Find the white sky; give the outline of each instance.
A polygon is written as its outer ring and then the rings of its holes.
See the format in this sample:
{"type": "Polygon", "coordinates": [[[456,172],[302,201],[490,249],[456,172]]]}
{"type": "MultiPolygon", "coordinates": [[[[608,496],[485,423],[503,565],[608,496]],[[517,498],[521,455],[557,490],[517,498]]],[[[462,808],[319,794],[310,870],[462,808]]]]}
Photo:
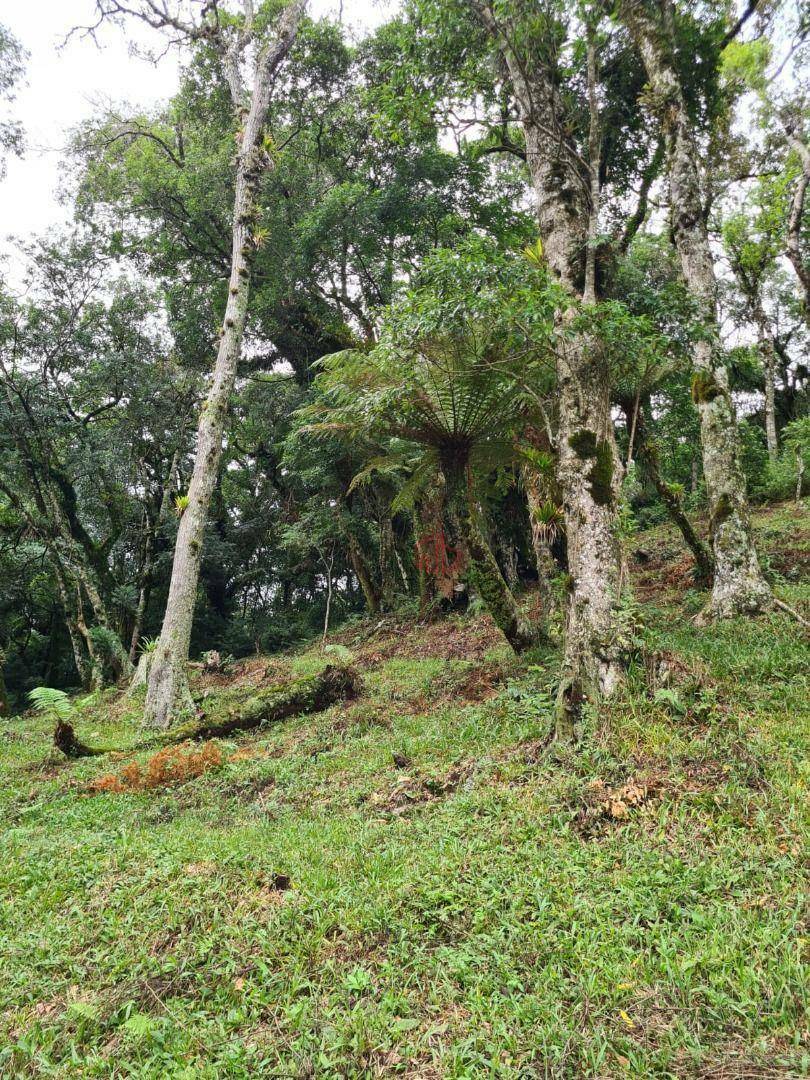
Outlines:
{"type": "MultiPolygon", "coordinates": [[[[90,39],[74,35],[64,48],[59,48],[72,27],[94,23],[94,0],[0,0],[0,20],[27,49],[26,82],[12,108],[12,115],[24,125],[28,150],[23,160],[9,158],[6,178],[0,182],[0,250],[9,254],[8,236],[27,237],[68,219],[71,211],[57,202],[61,152],[71,128],[92,115],[99,102],[129,103],[147,107],[173,94],[179,76],[177,51],[168,52],[156,66],[131,54],[124,31],[107,25],[98,33],[99,48],[90,39]]],[[[380,24],[397,6],[396,0],[343,0],[343,22],[359,33],[380,24]]],[[[337,16],[340,0],[310,0],[309,13],[314,17],[337,16]]],[[[128,27],[133,41],[142,46],[155,45],[160,39],[148,29],[131,22],[128,27]]]]}

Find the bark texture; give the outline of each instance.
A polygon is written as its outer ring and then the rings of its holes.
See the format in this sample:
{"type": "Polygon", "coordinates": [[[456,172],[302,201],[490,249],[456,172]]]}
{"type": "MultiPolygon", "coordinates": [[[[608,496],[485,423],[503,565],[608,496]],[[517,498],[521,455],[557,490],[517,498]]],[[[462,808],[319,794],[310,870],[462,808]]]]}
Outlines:
{"type": "Polygon", "coordinates": [[[263,171],[270,163],[263,145],[264,126],[269,106],[274,73],[293,43],[305,5],[304,0],[296,0],[283,11],[276,38],[258,49],[250,95],[245,93],[238,70],[239,59],[246,43],[239,38],[224,60],[236,113],[242,125],[238,138],[232,230],[232,253],[228,297],[211,387],[202,410],[198,428],[196,454],[187,503],[180,519],[166,610],[159,643],[150,671],[145,708],[145,723],[158,728],[167,728],[177,714],[193,709],[186,671],[207,516],[220,465],[225,420],[241,353],[249,295],[256,188],[263,171]]]}
{"type": "Polygon", "coordinates": [[[708,618],[721,618],[760,611],[771,603],[771,593],[761,571],[753,541],[735,414],[729,390],[728,372],[718,359],[718,336],[714,264],[706,225],[698,143],[686,107],[683,91],[672,58],[676,47],[668,26],[658,10],[638,0],[621,0],[620,15],[631,34],[643,60],[651,88],[653,107],[662,119],[666,138],[673,233],[684,278],[701,315],[705,333],[693,348],[693,399],[700,416],[703,466],[710,511],[710,528],[715,566],[712,595],[704,615],[708,618]]]}

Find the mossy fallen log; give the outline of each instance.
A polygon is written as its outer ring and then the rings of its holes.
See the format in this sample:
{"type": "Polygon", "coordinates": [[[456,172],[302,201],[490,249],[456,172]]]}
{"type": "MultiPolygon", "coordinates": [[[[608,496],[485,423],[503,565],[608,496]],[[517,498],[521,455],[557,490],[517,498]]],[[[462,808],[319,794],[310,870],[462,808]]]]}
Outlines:
{"type": "Polygon", "coordinates": [[[300,678],[287,683],[259,691],[223,712],[217,709],[215,703],[206,710],[204,702],[202,716],[150,738],[145,745],[160,746],[186,741],[203,740],[254,729],[300,714],[319,712],[340,700],[345,700],[356,696],[360,688],[360,676],[350,667],[328,665],[320,674],[300,678]]]}
{"type": "Polygon", "coordinates": [[[94,749],[80,742],[70,724],[59,723],[54,734],[54,746],[68,757],[93,756],[123,749],[128,752],[220,737],[255,729],[296,715],[318,712],[339,701],[354,698],[362,687],[360,677],[354,669],[344,666],[329,665],[316,675],[306,676],[253,693],[247,698],[224,709],[215,701],[202,703],[200,714],[192,720],[151,736],[131,747],[94,749]]]}

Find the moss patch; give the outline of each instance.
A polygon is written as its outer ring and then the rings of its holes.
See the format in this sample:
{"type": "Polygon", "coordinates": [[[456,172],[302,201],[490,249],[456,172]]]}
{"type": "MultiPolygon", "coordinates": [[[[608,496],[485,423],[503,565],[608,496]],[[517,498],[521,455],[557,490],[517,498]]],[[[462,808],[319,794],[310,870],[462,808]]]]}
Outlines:
{"type": "Polygon", "coordinates": [[[613,505],[613,490],[612,485],[614,464],[611,445],[608,440],[600,440],[590,429],[583,429],[569,436],[569,444],[580,459],[596,459],[588,475],[588,480],[592,496],[597,505],[606,506],[613,505]]]}
{"type": "Polygon", "coordinates": [[[709,529],[712,536],[723,522],[730,518],[734,512],[735,508],[733,501],[727,492],[723,492],[719,497],[710,518],[709,529]]]}
{"type": "Polygon", "coordinates": [[[717,382],[713,374],[709,372],[699,371],[693,375],[691,386],[691,394],[693,402],[697,404],[710,402],[723,394],[723,389],[717,382]]]}

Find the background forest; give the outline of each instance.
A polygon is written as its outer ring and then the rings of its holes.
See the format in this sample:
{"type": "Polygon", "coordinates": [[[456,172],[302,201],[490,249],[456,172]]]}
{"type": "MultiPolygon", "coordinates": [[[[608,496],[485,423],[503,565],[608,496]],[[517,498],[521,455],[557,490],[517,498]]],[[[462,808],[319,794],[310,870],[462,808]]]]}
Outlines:
{"type": "MultiPolygon", "coordinates": [[[[251,284],[218,467],[212,483],[191,632],[191,656],[274,651],[309,637],[355,613],[405,605],[422,612],[488,594],[419,549],[437,541],[472,564],[450,489],[462,472],[474,486],[477,525],[508,590],[541,577],[550,614],[565,590],[565,493],[559,482],[560,373],[553,359],[567,333],[586,334],[618,450],[615,497],[623,533],[674,516],[707,579],[711,560],[688,524],[707,504],[692,356],[706,321],[679,270],[667,200],[667,130],[628,26],[605,10],[565,6],[496,12],[544,74],[553,71],[559,123],[586,187],[594,180],[597,203],[585,242],[600,303],[559,324],[559,275],[539,240],[523,106],[485,18],[463,4],[414,4],[356,45],[335,22],[301,20],[287,58],[273,74],[250,224],[251,284]]],[[[234,187],[234,108],[218,44],[190,26],[179,93],[154,114],[110,111],[73,133],[65,177],[75,222],[65,233],[25,241],[25,285],[2,294],[0,630],[7,707],[19,707],[36,684],[69,687],[116,678],[157,641],[166,605],[174,548],[193,469],[197,423],[205,404],[228,294],[234,187]]],[[[705,172],[701,204],[717,269],[717,352],[739,415],[739,456],[752,502],[800,497],[810,441],[807,413],[807,169],[803,12],[770,5],[731,29],[723,5],[678,8],[670,31],[685,113],[705,172]]],[[[3,35],[3,86],[10,95],[25,67],[19,44],[3,35]]],[[[99,4],[99,16],[161,20],[152,5],[99,4]]],[[[197,21],[227,15],[203,4],[197,21]]],[[[20,133],[10,126],[3,133],[12,153],[20,133]]]]}

